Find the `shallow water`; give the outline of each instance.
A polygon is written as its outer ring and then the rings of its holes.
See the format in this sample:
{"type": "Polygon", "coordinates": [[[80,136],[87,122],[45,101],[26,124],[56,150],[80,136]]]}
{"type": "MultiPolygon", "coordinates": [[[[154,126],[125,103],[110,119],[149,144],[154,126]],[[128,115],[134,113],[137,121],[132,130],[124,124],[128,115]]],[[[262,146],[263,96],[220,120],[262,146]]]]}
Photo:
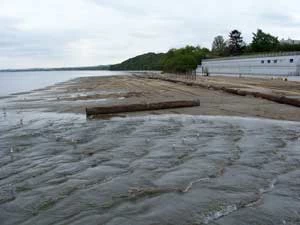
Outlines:
{"type": "Polygon", "coordinates": [[[110,76],[123,75],[130,74],[127,72],[105,71],[39,71],[35,72],[0,72],[0,97],[15,93],[23,92],[27,92],[36,89],[42,88],[72,79],[80,77],[99,76],[110,76]]]}
{"type": "Polygon", "coordinates": [[[18,112],[12,111],[1,112],[0,119],[0,218],[1,224],[124,224],[178,224],[182,225],[199,224],[300,224],[300,123],[244,118],[171,115],[138,117],[87,121],[85,117],[72,114],[40,113],[27,112],[23,110],[18,112]]]}

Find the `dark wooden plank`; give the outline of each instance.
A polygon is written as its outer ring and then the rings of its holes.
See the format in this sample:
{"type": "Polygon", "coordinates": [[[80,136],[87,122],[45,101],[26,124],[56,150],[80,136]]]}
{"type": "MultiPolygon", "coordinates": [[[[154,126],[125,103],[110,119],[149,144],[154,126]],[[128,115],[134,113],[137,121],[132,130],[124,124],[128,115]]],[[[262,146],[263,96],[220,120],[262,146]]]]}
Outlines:
{"type": "Polygon", "coordinates": [[[106,106],[87,108],[86,109],[86,114],[88,117],[94,115],[108,114],[121,113],[129,112],[146,111],[156,110],[167,109],[178,108],[189,107],[193,107],[200,106],[200,102],[197,98],[197,100],[189,100],[175,101],[171,101],[152,103],[129,104],[118,105],[106,106]]]}

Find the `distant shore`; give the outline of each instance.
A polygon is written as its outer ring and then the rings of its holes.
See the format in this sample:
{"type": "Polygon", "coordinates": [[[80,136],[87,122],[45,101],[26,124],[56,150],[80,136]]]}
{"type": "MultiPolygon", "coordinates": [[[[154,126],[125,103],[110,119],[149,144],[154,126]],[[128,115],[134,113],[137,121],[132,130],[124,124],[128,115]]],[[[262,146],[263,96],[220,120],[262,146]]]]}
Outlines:
{"type": "Polygon", "coordinates": [[[109,70],[110,68],[109,64],[108,66],[99,66],[81,67],[71,67],[53,68],[37,68],[19,69],[1,69],[0,72],[35,72],[52,71],[98,71],[109,70]]]}

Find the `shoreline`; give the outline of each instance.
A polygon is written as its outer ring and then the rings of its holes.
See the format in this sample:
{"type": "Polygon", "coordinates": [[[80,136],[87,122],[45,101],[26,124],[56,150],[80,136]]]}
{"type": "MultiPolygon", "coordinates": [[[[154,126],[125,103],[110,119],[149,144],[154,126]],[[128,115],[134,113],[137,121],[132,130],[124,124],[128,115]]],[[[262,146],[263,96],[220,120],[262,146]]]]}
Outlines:
{"type": "Polygon", "coordinates": [[[127,113],[123,113],[112,115],[121,117],[128,116],[147,115],[174,114],[198,115],[211,116],[226,116],[253,117],[292,121],[300,121],[300,108],[292,106],[281,104],[247,95],[241,96],[226,92],[221,89],[217,90],[212,88],[212,84],[215,86],[219,85],[233,88],[238,87],[239,89],[246,88],[266,89],[266,85],[272,87],[276,92],[283,93],[284,91],[296,93],[300,95],[300,82],[289,82],[252,78],[212,77],[198,77],[196,82],[200,82],[203,87],[190,84],[181,83],[155,79],[146,73],[136,74],[131,75],[88,77],[83,77],[77,78],[44,88],[32,91],[24,95],[18,95],[16,99],[9,99],[12,103],[9,107],[15,109],[26,109],[31,110],[36,109],[44,111],[57,112],[61,113],[66,112],[84,114],[87,107],[107,106],[111,105],[141,103],[153,103],[155,102],[200,99],[200,106],[191,108],[171,109],[127,113]],[[283,90],[277,89],[281,85],[283,90]]]}
{"type": "Polygon", "coordinates": [[[113,77],[86,77],[78,78],[20,95],[6,101],[10,105],[0,118],[1,158],[2,169],[1,179],[1,217],[10,224],[31,223],[54,223],[71,224],[75,221],[81,224],[94,222],[104,224],[114,220],[121,214],[126,216],[126,220],[115,221],[117,225],[129,221],[128,224],[140,223],[153,218],[158,221],[180,221],[179,224],[195,224],[208,221],[215,215],[222,215],[217,219],[219,224],[236,224],[253,222],[253,207],[256,207],[256,223],[267,219],[278,222],[283,220],[297,221],[298,217],[293,212],[298,203],[297,192],[300,163],[299,146],[300,122],[295,122],[299,117],[299,108],[280,104],[249,96],[238,96],[219,90],[213,90],[201,87],[133,76],[113,77]],[[113,117],[89,120],[84,114],[86,107],[126,103],[151,102],[196,98],[201,100],[200,107],[160,110],[118,114],[113,117]],[[274,207],[274,202],[284,206],[287,211],[271,214],[279,208],[274,207]],[[172,211],[165,207],[173,204],[172,211]],[[283,115],[285,120],[278,120],[283,115]],[[67,207],[67,211],[61,210],[67,207]]]}

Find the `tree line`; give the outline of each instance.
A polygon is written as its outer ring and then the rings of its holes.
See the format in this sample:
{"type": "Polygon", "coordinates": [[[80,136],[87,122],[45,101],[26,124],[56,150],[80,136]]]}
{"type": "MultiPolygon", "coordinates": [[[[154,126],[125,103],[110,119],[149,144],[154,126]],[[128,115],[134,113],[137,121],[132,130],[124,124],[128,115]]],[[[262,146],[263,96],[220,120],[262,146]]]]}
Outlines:
{"type": "Polygon", "coordinates": [[[230,32],[227,39],[220,35],[216,36],[213,41],[211,50],[197,46],[187,46],[183,48],[175,49],[176,48],[171,49],[166,53],[148,53],[130,59],[118,64],[110,66],[110,70],[161,70],[165,72],[180,73],[185,73],[194,71],[203,59],[210,58],[234,56],[249,54],[253,54],[273,52],[296,51],[300,51],[300,44],[281,43],[278,38],[268,33],[264,32],[259,28],[253,35],[251,44],[247,44],[243,39],[242,33],[238,30],[234,30],[230,32]]]}
{"type": "Polygon", "coordinates": [[[149,53],[134,57],[127,60],[119,64],[113,65],[110,66],[110,70],[160,70],[166,72],[179,73],[183,73],[190,72],[194,71],[201,62],[202,59],[206,58],[210,51],[209,49],[205,48],[190,46],[185,46],[187,47],[176,49],[174,48],[169,50],[167,53],[149,53]]]}
{"type": "Polygon", "coordinates": [[[273,52],[299,51],[300,51],[300,44],[285,43],[281,43],[278,38],[268,33],[264,32],[260,29],[253,33],[252,42],[249,44],[245,43],[243,39],[241,31],[235,30],[231,31],[229,35],[229,39],[225,40],[223,36],[220,35],[215,37],[212,45],[212,49],[209,57],[228,56],[237,56],[247,54],[253,54],[273,52]]]}

